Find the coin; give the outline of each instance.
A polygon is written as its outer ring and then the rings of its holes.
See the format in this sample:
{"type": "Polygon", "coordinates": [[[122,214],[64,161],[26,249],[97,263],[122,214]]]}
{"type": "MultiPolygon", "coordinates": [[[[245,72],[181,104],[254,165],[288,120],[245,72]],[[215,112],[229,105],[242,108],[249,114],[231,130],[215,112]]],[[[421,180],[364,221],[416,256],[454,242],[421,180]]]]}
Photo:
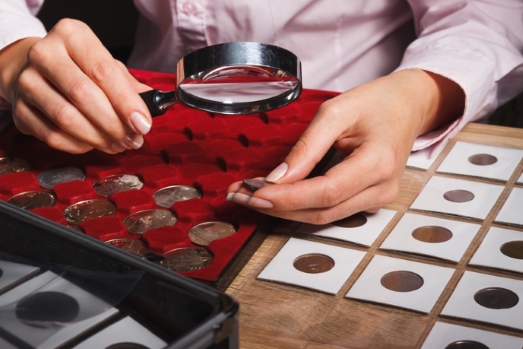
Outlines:
{"type": "Polygon", "coordinates": [[[498,287],[491,287],[482,289],[475,293],[474,300],[480,305],[486,308],[493,309],[508,309],[514,307],[519,302],[519,298],[517,294],[510,290],[504,288],[498,287]]]}
{"type": "Polygon", "coordinates": [[[158,206],[166,208],[170,208],[175,202],[187,200],[195,198],[201,198],[202,196],[200,192],[196,189],[192,187],[188,186],[180,185],[175,185],[161,188],[153,194],[153,198],[158,206]]]}
{"type": "Polygon", "coordinates": [[[417,240],[428,243],[439,243],[447,241],[451,239],[453,235],[449,229],[439,226],[423,226],[419,227],[412,231],[412,236],[417,240]]]}
{"type": "Polygon", "coordinates": [[[492,165],[493,164],[497,162],[497,158],[495,156],[488,154],[477,154],[470,156],[468,159],[469,162],[475,165],[484,166],[492,165]]]}
{"type": "Polygon", "coordinates": [[[171,270],[178,272],[185,272],[197,270],[204,268],[212,262],[213,256],[211,252],[204,248],[198,247],[185,247],[172,250],[162,255],[165,259],[159,263],[171,270]]]}
{"type": "Polygon", "coordinates": [[[297,270],[310,274],[314,274],[326,272],[330,270],[334,267],[335,263],[333,259],[329,256],[322,254],[312,253],[299,256],[294,260],[293,265],[297,270]]]}
{"type": "Polygon", "coordinates": [[[399,270],[387,273],[381,279],[381,284],[386,288],[392,291],[401,292],[409,292],[414,291],[422,287],[424,281],[422,277],[415,273],[408,271],[399,270]]]}
{"type": "Polygon", "coordinates": [[[38,292],[26,297],[17,303],[16,308],[16,317],[26,324],[38,327],[58,327],[75,320],[79,313],[80,307],[76,299],[64,293],[58,292],[49,291],[45,292],[38,292]]]}
{"type": "Polygon", "coordinates": [[[489,349],[489,347],[479,342],[471,340],[460,340],[451,343],[447,345],[444,349],[489,349]]]}
{"type": "Polygon", "coordinates": [[[108,244],[119,248],[125,251],[136,254],[142,256],[149,252],[149,251],[142,240],[131,238],[119,238],[115,239],[111,239],[104,242],[108,244]]]}
{"type": "Polygon", "coordinates": [[[194,243],[198,245],[207,246],[211,242],[215,240],[224,238],[233,235],[236,231],[233,225],[225,222],[214,221],[212,222],[207,222],[199,224],[191,228],[188,233],[190,240],[194,243]]]}
{"type": "Polygon", "coordinates": [[[137,235],[143,235],[147,231],[153,229],[159,228],[165,226],[174,226],[177,222],[177,218],[175,214],[171,211],[162,209],[151,209],[149,210],[139,211],[128,216],[123,220],[123,224],[127,227],[130,234],[137,235]]]}
{"type": "Polygon", "coordinates": [[[242,182],[244,186],[245,186],[250,189],[250,190],[255,191],[269,185],[269,183],[264,180],[260,179],[244,179],[242,182]]]}
{"type": "Polygon", "coordinates": [[[103,200],[87,200],[76,203],[69,206],[63,211],[63,215],[70,224],[79,225],[85,221],[105,216],[114,216],[116,213],[116,208],[113,203],[107,200],[103,200]]]}
{"type": "Polygon", "coordinates": [[[6,157],[4,158],[0,158],[0,175],[10,173],[17,172],[26,171],[30,169],[30,167],[26,160],[18,158],[12,157],[6,157]]]}
{"type": "Polygon", "coordinates": [[[364,214],[360,213],[357,213],[350,216],[334,222],[332,224],[336,226],[344,227],[345,228],[354,228],[362,226],[367,223],[367,218],[364,214]]]}
{"type": "Polygon", "coordinates": [[[459,203],[467,202],[473,200],[474,198],[474,194],[468,191],[464,190],[452,190],[445,193],[444,194],[444,198],[449,201],[459,203]]]}
{"type": "Polygon", "coordinates": [[[23,209],[30,210],[42,207],[48,207],[52,206],[56,204],[56,197],[52,193],[43,191],[28,191],[16,195],[7,200],[7,202],[16,206],[23,209]]]}
{"type": "Polygon", "coordinates": [[[141,344],[130,342],[123,342],[121,343],[116,343],[112,344],[105,348],[106,349],[149,349],[149,348],[141,344]]]}
{"type": "Polygon", "coordinates": [[[505,255],[512,258],[519,259],[523,259],[523,241],[512,241],[504,243],[499,250],[505,255]]]}
{"type": "Polygon", "coordinates": [[[113,194],[118,192],[122,192],[132,190],[138,190],[143,187],[143,183],[137,176],[126,174],[119,174],[105,177],[95,182],[93,186],[97,194],[102,197],[109,197],[113,194]]]}
{"type": "Polygon", "coordinates": [[[46,170],[39,174],[37,178],[40,185],[44,188],[48,189],[52,189],[56,184],[78,180],[85,180],[86,177],[84,172],[81,169],[73,167],[62,167],[58,168],[54,168],[46,170]]]}

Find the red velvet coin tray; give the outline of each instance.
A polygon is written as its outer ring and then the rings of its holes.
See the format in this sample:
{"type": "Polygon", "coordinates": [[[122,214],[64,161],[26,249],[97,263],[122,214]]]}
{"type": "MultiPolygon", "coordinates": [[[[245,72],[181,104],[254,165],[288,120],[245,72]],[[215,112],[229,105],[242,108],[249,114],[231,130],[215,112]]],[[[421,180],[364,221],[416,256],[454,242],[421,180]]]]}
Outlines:
{"type": "MultiPolygon", "coordinates": [[[[85,171],[86,179],[57,184],[51,190],[57,198],[55,206],[33,209],[33,213],[67,226],[63,211],[66,207],[82,200],[95,199],[111,200],[117,208],[116,215],[87,220],[79,226],[86,235],[104,241],[116,238],[141,238],[152,253],[161,255],[175,248],[196,246],[190,240],[187,233],[194,225],[209,221],[221,221],[233,224],[237,230],[235,234],[219,240],[212,241],[207,247],[214,257],[212,263],[202,269],[181,273],[192,278],[216,285],[223,274],[240,253],[267,217],[226,200],[226,189],[232,183],[239,180],[266,175],[282,161],[315,114],[320,104],[336,93],[305,89],[296,101],[284,107],[264,113],[244,115],[228,115],[214,114],[190,108],[179,104],[172,107],[163,115],[155,118],[150,133],[146,135],[143,147],[137,150],[130,150],[113,156],[96,150],[80,155],[67,154],[53,149],[33,138],[19,133],[14,127],[1,134],[0,147],[0,157],[15,157],[25,159],[30,165],[30,170],[0,175],[0,200],[6,201],[14,195],[31,190],[42,190],[37,179],[38,173],[54,167],[73,166],[85,171]],[[178,218],[177,225],[150,230],[140,237],[129,234],[122,221],[127,216],[137,211],[158,208],[152,196],[155,191],[168,185],[184,185],[196,187],[202,194],[202,198],[176,202],[170,208],[178,218]],[[144,184],[142,189],[113,194],[109,199],[98,197],[93,185],[97,180],[113,174],[126,174],[137,175],[144,184]]],[[[171,74],[136,70],[130,72],[139,80],[156,89],[170,90],[174,88],[175,76],[171,74]]]]}

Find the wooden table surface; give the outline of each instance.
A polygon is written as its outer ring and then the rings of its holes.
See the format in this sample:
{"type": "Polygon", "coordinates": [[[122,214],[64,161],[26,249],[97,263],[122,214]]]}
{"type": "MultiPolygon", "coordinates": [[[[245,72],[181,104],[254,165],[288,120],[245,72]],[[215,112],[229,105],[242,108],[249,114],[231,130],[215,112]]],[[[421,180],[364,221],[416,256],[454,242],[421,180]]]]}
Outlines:
{"type": "MultiPolygon", "coordinates": [[[[496,204],[482,224],[481,228],[462,259],[457,264],[430,258],[384,251],[378,248],[392,228],[406,211],[456,141],[462,141],[523,149],[523,129],[477,124],[469,124],[453,139],[449,142],[428,171],[407,168],[404,174],[400,195],[396,201],[386,207],[398,212],[376,241],[369,247],[296,233],[286,227],[286,222],[281,222],[271,229],[264,229],[259,234],[266,235],[263,242],[226,291],[240,302],[240,349],[258,348],[420,348],[436,320],[521,337],[523,332],[495,325],[444,317],[440,313],[464,271],[469,270],[512,278],[523,279],[521,274],[468,266],[468,262],[490,227],[495,225],[493,220],[523,170],[523,160],[519,165],[496,204]],[[436,265],[453,267],[456,271],[431,312],[426,314],[385,305],[349,299],[345,295],[371,260],[374,255],[394,256],[436,265]],[[333,295],[286,284],[257,279],[258,275],[278,252],[290,236],[294,236],[324,243],[347,247],[366,252],[365,257],[338,293],[333,295]]],[[[523,231],[522,227],[512,229],[523,231]]]]}

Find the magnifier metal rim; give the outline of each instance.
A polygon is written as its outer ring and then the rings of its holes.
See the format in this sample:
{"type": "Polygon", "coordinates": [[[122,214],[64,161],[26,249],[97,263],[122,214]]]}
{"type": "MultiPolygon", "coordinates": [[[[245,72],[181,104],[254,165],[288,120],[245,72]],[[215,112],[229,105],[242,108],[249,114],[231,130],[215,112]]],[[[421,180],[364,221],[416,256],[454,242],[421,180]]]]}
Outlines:
{"type": "Polygon", "coordinates": [[[177,84],[176,92],[179,101],[186,105],[207,111],[225,114],[240,114],[257,113],[281,107],[291,102],[298,97],[302,90],[301,77],[301,63],[297,56],[283,48],[268,44],[252,42],[230,42],[207,47],[191,52],[178,62],[177,69],[177,84]],[[183,83],[198,79],[211,71],[225,67],[241,67],[254,66],[282,71],[287,75],[296,78],[296,86],[288,91],[273,97],[253,102],[244,102],[228,104],[200,98],[185,92],[178,87],[183,83]]]}

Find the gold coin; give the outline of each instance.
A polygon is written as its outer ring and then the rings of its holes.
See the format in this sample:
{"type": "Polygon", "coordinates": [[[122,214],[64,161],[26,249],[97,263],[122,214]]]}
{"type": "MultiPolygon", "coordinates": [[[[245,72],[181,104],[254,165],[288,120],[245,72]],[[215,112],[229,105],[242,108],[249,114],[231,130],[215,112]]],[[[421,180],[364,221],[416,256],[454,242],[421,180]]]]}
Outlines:
{"type": "Polygon", "coordinates": [[[10,198],[7,202],[25,210],[30,210],[42,207],[50,207],[56,204],[56,197],[52,193],[43,191],[30,191],[26,192],[20,193],[10,198]]]}
{"type": "Polygon", "coordinates": [[[330,270],[334,267],[335,263],[333,259],[327,255],[315,253],[310,253],[312,254],[307,254],[297,257],[293,263],[293,266],[298,270],[306,273],[313,274],[321,273],[326,272],[330,270]]]}
{"type": "Polygon", "coordinates": [[[517,241],[512,241],[504,243],[501,247],[500,250],[503,254],[509,257],[517,259],[523,259],[523,241],[519,241],[515,240],[517,241]]]}
{"type": "Polygon", "coordinates": [[[424,283],[423,278],[417,274],[409,271],[399,270],[401,271],[395,271],[385,274],[381,279],[381,284],[386,288],[392,291],[401,292],[409,292],[414,291],[422,287],[424,283]]]}
{"type": "Polygon", "coordinates": [[[466,190],[452,190],[445,193],[444,194],[444,198],[449,201],[453,202],[458,203],[468,202],[474,199],[474,194],[466,190]]]}
{"type": "Polygon", "coordinates": [[[417,228],[412,232],[412,236],[416,239],[423,242],[430,243],[439,243],[444,242],[450,240],[453,236],[452,232],[448,229],[440,226],[423,226],[417,228]]]}

